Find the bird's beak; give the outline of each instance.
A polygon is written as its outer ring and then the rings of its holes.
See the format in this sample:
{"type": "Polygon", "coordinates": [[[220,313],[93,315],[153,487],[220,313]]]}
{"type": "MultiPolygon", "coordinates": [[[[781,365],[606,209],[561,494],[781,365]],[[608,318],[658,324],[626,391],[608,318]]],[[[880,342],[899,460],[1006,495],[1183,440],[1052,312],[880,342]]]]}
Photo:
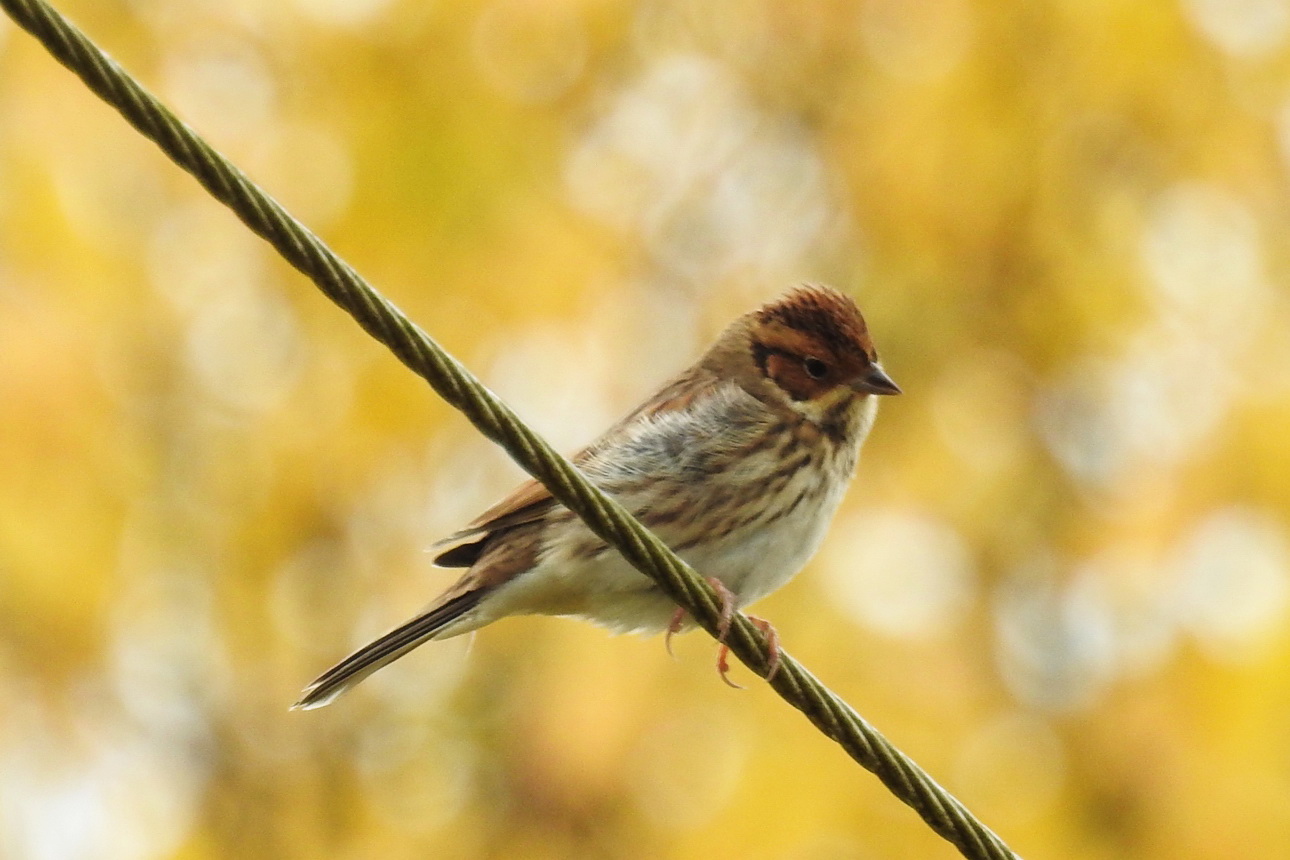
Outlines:
{"type": "Polygon", "coordinates": [[[902,393],[901,389],[886,373],[879,363],[875,362],[865,374],[852,385],[859,392],[880,395],[897,395],[902,393]]]}

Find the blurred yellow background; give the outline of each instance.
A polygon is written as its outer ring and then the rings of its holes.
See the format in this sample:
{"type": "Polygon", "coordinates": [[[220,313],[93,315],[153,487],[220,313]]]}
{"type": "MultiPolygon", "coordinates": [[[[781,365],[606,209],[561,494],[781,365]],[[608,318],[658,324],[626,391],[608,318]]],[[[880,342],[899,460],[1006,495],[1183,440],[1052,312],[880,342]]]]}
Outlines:
{"type": "MultiPolygon", "coordinates": [[[[824,280],[856,295],[903,397],[886,401],[845,506],[820,554],[793,584],[758,606],[791,650],[1027,857],[1290,857],[1290,337],[1290,0],[880,0],[810,3],[752,0],[414,2],[410,0],[64,0],[60,6],[207,137],[288,206],[563,449],[574,449],[693,358],[726,321],[801,280],[824,280]]],[[[519,470],[8,21],[0,18],[0,856],[7,858],[934,858],[956,853],[759,682],[738,693],[718,682],[707,636],[683,636],[671,661],[659,640],[613,636],[570,620],[509,619],[465,641],[430,644],[322,712],[288,713],[301,685],[362,641],[407,617],[452,579],[424,551],[517,482],[519,470]]]]}

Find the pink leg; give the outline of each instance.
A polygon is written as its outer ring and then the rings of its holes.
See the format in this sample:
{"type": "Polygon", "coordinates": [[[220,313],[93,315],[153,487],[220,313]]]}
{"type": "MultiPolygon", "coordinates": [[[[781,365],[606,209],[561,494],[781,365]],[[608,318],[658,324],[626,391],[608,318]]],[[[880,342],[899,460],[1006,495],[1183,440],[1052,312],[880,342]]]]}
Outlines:
{"type": "Polygon", "coordinates": [[[718,628],[718,636],[719,648],[716,667],[723,682],[734,689],[744,689],[743,686],[731,680],[728,676],[730,665],[728,659],[730,650],[725,641],[736,610],[736,599],[726,586],[718,579],[710,577],[706,579],[716,592],[720,603],[720,610],[718,628]]]}
{"type": "Polygon", "coordinates": [[[719,641],[724,641],[729,631],[737,606],[735,597],[722,581],[713,577],[706,577],[707,581],[716,592],[720,607],[718,630],[719,636],[719,641]]]}
{"type": "Polygon", "coordinates": [[[777,632],[773,625],[767,620],[756,616],[748,615],[749,620],[762,631],[767,640],[768,652],[768,670],[765,678],[768,682],[773,679],[780,667],[781,659],[781,651],[777,632]]]}

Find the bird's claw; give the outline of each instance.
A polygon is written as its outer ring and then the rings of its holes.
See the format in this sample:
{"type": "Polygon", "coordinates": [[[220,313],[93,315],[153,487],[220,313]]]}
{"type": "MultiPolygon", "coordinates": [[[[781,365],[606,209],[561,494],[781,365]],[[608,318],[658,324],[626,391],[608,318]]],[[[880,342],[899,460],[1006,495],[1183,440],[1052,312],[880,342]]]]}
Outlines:
{"type": "Polygon", "coordinates": [[[735,689],[745,689],[744,686],[732,680],[728,676],[730,665],[728,659],[730,648],[725,642],[720,641],[716,667],[722,681],[728,686],[735,689]]]}
{"type": "Polygon", "coordinates": [[[716,593],[720,606],[718,621],[718,636],[719,648],[716,666],[719,675],[724,683],[735,689],[744,689],[744,687],[728,677],[730,666],[728,658],[730,651],[726,641],[736,608],[736,600],[732,592],[719,580],[709,576],[707,580],[716,593]]]}
{"type": "Polygon", "coordinates": [[[674,635],[680,631],[684,623],[686,611],[681,607],[677,607],[672,617],[665,634],[665,648],[669,656],[675,659],[675,655],[672,649],[671,642],[674,635]]]}
{"type": "MultiPolygon", "coordinates": [[[[737,606],[735,597],[722,581],[708,576],[707,581],[715,591],[719,602],[718,631],[719,648],[716,665],[718,673],[724,683],[735,689],[746,689],[728,677],[730,666],[729,659],[730,649],[725,640],[729,632],[737,606]]],[[[779,670],[781,662],[778,635],[772,624],[765,619],[749,615],[748,619],[766,636],[768,649],[768,669],[765,680],[770,681],[779,670]]],[[[670,656],[674,656],[671,645],[672,636],[681,631],[686,613],[683,608],[678,607],[673,614],[665,635],[665,648],[670,656]]]]}

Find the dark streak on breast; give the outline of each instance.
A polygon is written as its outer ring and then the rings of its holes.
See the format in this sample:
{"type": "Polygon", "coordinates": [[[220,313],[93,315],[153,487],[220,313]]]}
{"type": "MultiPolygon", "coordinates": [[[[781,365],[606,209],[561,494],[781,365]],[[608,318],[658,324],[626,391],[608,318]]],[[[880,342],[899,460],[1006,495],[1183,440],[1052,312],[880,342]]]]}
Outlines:
{"type": "Polygon", "coordinates": [[[806,500],[808,496],[818,496],[819,494],[814,492],[810,489],[804,489],[799,493],[789,505],[774,512],[761,522],[761,526],[767,526],[791,514],[806,500]]]}
{"type": "Polygon", "coordinates": [[[851,414],[852,402],[848,399],[844,399],[833,406],[823,417],[819,425],[820,431],[834,443],[840,445],[846,442],[851,435],[851,414]]]}

